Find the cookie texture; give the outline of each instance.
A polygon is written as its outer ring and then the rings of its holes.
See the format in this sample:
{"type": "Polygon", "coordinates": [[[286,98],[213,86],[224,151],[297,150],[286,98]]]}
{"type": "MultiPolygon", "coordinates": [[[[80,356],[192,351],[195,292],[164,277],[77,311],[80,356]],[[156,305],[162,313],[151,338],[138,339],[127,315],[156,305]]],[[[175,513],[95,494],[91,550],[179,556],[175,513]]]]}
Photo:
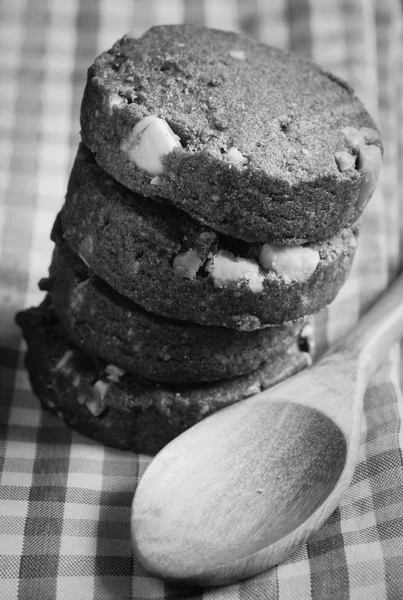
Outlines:
{"type": "Polygon", "coordinates": [[[114,366],[92,357],[67,341],[49,303],[18,313],[16,319],[27,342],[26,364],[33,389],[45,408],[55,413],[69,425],[84,434],[113,447],[149,454],[154,454],[175,437],[191,426],[215,411],[257,393],[303,368],[310,363],[309,354],[295,349],[286,353],[273,371],[271,365],[265,364],[251,374],[220,382],[190,386],[180,385],[159,384],[121,371],[114,366]]]}
{"type": "Polygon", "coordinates": [[[143,195],[175,204],[201,222],[218,231],[249,241],[295,244],[327,239],[357,220],[374,189],[381,162],[382,146],[376,125],[348,84],[310,62],[297,56],[253,41],[241,35],[190,25],[171,25],[152,28],[137,40],[127,34],[109,50],[99,56],[89,70],[81,111],[81,135],[103,169],[127,187],[143,195]]]}
{"type": "Polygon", "coordinates": [[[245,330],[254,330],[266,325],[278,325],[318,311],[333,300],[348,275],[355,251],[357,228],[348,228],[326,241],[296,247],[282,247],[249,243],[220,234],[199,224],[182,211],[144,198],[131,192],[108,176],[95,162],[87,149],[81,144],[70,178],[65,203],[52,235],[56,241],[63,235],[69,245],[99,277],[105,280],[112,288],[149,311],[172,318],[245,330]],[[291,256],[282,256],[291,248],[291,256]]]}
{"type": "Polygon", "coordinates": [[[300,331],[306,326],[303,320],[291,324],[248,332],[244,332],[221,327],[206,327],[189,322],[167,319],[148,312],[119,294],[91,272],[63,241],[55,248],[48,280],[41,280],[40,287],[49,291],[53,307],[69,338],[83,350],[123,369],[155,381],[196,383],[234,377],[251,372],[264,363],[271,364],[274,371],[284,355],[298,348],[300,331]]]}

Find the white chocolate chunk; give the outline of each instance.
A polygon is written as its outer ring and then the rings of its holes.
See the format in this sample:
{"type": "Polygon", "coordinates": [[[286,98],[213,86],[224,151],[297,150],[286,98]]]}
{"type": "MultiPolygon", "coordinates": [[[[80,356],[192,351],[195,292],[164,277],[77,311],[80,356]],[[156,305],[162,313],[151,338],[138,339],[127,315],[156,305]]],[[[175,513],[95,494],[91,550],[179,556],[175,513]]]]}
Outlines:
{"type": "Polygon", "coordinates": [[[345,137],[347,141],[351,146],[353,148],[357,150],[363,145],[365,144],[365,140],[363,134],[357,129],[351,126],[347,126],[341,130],[345,137]]]}
{"type": "Polygon", "coordinates": [[[355,166],[356,156],[351,155],[349,152],[345,151],[335,152],[335,158],[339,171],[343,172],[355,166]]]}
{"type": "Polygon", "coordinates": [[[84,404],[88,411],[95,417],[97,417],[101,415],[104,410],[104,408],[97,398],[91,398],[93,397],[86,399],[84,404]]]}
{"type": "Polygon", "coordinates": [[[73,289],[71,293],[70,300],[70,305],[72,310],[78,310],[82,304],[84,300],[85,296],[85,288],[90,280],[90,278],[87,278],[76,285],[73,289]]]}
{"type": "Polygon", "coordinates": [[[193,249],[188,250],[188,251],[178,254],[175,258],[173,262],[173,267],[176,273],[181,277],[186,278],[192,280],[196,278],[197,271],[198,271],[202,263],[202,260],[197,251],[193,249]]]}
{"type": "Polygon", "coordinates": [[[225,159],[233,164],[241,166],[247,162],[247,160],[237,148],[233,147],[231,147],[225,155],[224,154],[225,159]]]}
{"type": "Polygon", "coordinates": [[[116,93],[112,93],[109,97],[108,99],[110,112],[112,113],[114,107],[116,106],[120,106],[125,103],[124,102],[123,98],[116,93]]]}
{"type": "Polygon", "coordinates": [[[96,417],[102,414],[106,408],[106,404],[104,400],[110,384],[101,380],[95,382],[92,388],[92,397],[85,399],[85,405],[91,414],[96,417]]]}
{"type": "Polygon", "coordinates": [[[121,147],[124,152],[127,152],[137,167],[146,171],[151,175],[158,175],[163,173],[162,157],[170,153],[173,149],[182,147],[178,136],[172,130],[165,120],[154,116],[149,116],[142,119],[133,129],[128,139],[123,142],[121,147]]]}
{"type": "Polygon", "coordinates": [[[361,208],[366,205],[366,204],[372,195],[375,189],[382,164],[382,154],[380,148],[374,145],[369,145],[361,148],[358,161],[358,169],[364,173],[364,179],[361,185],[359,196],[356,205],[357,208],[361,208]]]}
{"type": "Polygon", "coordinates": [[[58,362],[54,368],[54,372],[60,371],[67,374],[71,371],[71,368],[67,366],[69,362],[73,355],[73,351],[72,350],[68,350],[58,362]]]}
{"type": "Polygon", "coordinates": [[[234,58],[240,60],[245,60],[246,56],[244,51],[242,50],[241,50],[234,49],[229,51],[229,55],[234,58]]]}
{"type": "Polygon", "coordinates": [[[113,383],[117,383],[119,382],[121,377],[125,374],[124,370],[112,364],[108,364],[105,368],[105,373],[107,377],[108,381],[115,382],[113,383]]]}
{"type": "Polygon", "coordinates": [[[224,287],[231,284],[245,282],[250,289],[254,292],[262,292],[264,277],[260,272],[259,266],[256,260],[236,257],[232,253],[221,250],[211,258],[206,264],[205,269],[212,276],[215,287],[224,287]]]}
{"type": "Polygon", "coordinates": [[[285,279],[294,280],[302,282],[307,281],[316,269],[320,259],[318,251],[308,247],[298,246],[288,246],[272,245],[266,243],[261,247],[258,258],[258,262],[265,271],[273,271],[285,279]]]}

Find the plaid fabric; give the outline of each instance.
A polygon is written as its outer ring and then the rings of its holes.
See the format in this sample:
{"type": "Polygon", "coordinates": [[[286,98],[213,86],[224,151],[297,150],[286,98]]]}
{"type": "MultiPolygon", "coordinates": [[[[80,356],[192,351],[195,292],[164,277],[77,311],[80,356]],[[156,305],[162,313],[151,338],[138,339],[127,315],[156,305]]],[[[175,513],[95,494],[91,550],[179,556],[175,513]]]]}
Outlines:
{"type": "Polygon", "coordinates": [[[403,183],[402,4],[397,0],[270,0],[66,0],[0,0],[1,87],[0,154],[0,599],[54,600],[200,598],[207,600],[326,600],[402,600],[403,590],[403,400],[398,380],[399,351],[395,348],[372,381],[365,398],[365,414],[359,462],[354,479],[339,508],[309,543],[275,568],[240,584],[210,590],[178,589],[148,575],[132,557],[129,533],[130,507],[136,484],[149,463],[149,458],[111,450],[73,433],[54,417],[39,410],[22,367],[24,348],[12,317],[17,310],[39,302],[42,296],[35,283],[46,274],[52,248],[49,238],[50,227],[61,204],[79,135],[78,113],[87,67],[98,53],[131,28],[138,35],[153,24],[188,21],[245,32],[268,43],[305,54],[351,82],[381,127],[385,144],[384,167],[378,188],[365,213],[358,254],[351,277],[334,303],[314,320],[319,351],[351,327],[402,265],[403,246],[403,183]]]}

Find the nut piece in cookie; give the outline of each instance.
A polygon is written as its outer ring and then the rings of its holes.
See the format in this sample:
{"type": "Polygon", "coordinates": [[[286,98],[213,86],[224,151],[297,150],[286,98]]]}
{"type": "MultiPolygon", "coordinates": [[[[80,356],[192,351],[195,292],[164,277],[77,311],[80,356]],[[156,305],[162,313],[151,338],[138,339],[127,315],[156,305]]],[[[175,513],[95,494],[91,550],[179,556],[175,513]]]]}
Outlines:
{"type": "Polygon", "coordinates": [[[84,405],[93,416],[98,417],[106,410],[107,406],[105,398],[110,384],[102,380],[97,380],[93,385],[91,389],[91,395],[86,398],[83,394],[79,395],[77,400],[79,405],[84,405]]]}
{"type": "Polygon", "coordinates": [[[213,255],[210,260],[206,262],[205,270],[212,276],[215,286],[220,287],[224,287],[233,284],[239,284],[243,282],[255,293],[262,291],[264,278],[259,269],[259,266],[255,260],[245,258],[237,257],[228,251],[220,250],[217,254],[213,255]]]}
{"type": "Polygon", "coordinates": [[[356,156],[353,155],[346,151],[335,152],[335,158],[338,168],[340,172],[344,172],[353,167],[355,167],[356,161],[356,156]]]}
{"type": "Polygon", "coordinates": [[[294,247],[265,244],[260,249],[258,260],[262,268],[266,271],[273,271],[278,275],[286,279],[300,281],[300,282],[307,281],[314,272],[319,262],[320,258],[318,251],[308,247],[296,246],[294,247]]]}
{"type": "Polygon", "coordinates": [[[179,137],[175,134],[165,120],[154,116],[148,116],[138,122],[127,139],[122,142],[122,147],[123,151],[127,152],[137,167],[145,170],[151,175],[158,175],[163,172],[162,157],[170,153],[173,149],[182,147],[179,137]]]}
{"type": "MultiPolygon", "coordinates": [[[[364,175],[355,206],[357,210],[362,211],[374,192],[382,165],[382,153],[381,149],[377,143],[380,144],[380,138],[379,133],[375,129],[367,127],[363,127],[359,130],[354,127],[348,126],[341,131],[352,150],[358,156],[358,160],[354,162],[356,169],[364,175]]],[[[339,170],[343,172],[351,168],[353,157],[349,158],[349,153],[345,152],[337,152],[335,157],[339,170]]]]}
{"type": "Polygon", "coordinates": [[[174,258],[173,265],[174,271],[180,276],[192,280],[196,278],[197,272],[202,264],[203,261],[196,249],[190,249],[185,252],[179,254],[174,258]]]}

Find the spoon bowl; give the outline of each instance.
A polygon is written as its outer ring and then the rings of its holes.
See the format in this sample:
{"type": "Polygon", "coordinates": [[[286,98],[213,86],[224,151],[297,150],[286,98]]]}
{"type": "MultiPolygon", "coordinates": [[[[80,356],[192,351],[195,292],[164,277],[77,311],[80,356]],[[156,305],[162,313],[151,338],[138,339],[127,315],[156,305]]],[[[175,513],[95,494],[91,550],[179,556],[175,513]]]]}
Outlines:
{"type": "Polygon", "coordinates": [[[235,582],[263,571],[286,557],[319,528],[338,505],[352,478],[359,451],[362,405],[368,378],[380,361],[387,347],[403,333],[403,275],[361,321],[357,327],[314,366],[266,391],[221,410],[202,421],[171,442],[155,457],[140,481],[132,506],[132,538],[136,555],[145,568],[163,578],[180,583],[210,586],[235,582]]]}

